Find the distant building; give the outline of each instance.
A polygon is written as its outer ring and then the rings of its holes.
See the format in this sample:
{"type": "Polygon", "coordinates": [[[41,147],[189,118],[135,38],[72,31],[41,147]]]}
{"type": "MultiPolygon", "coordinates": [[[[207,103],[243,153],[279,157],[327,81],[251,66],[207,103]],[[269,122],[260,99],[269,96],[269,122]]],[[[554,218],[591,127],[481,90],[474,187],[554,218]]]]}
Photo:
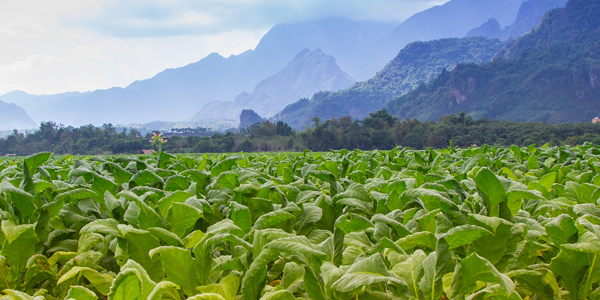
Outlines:
{"type": "Polygon", "coordinates": [[[5,154],[5,156],[8,156],[6,157],[11,156],[18,156],[15,154],[5,154]]]}
{"type": "Polygon", "coordinates": [[[594,124],[597,123],[599,123],[600,122],[600,118],[599,117],[595,117],[592,121],[594,124]]]}
{"type": "Polygon", "coordinates": [[[155,151],[153,150],[144,150],[146,149],[142,150],[142,153],[145,154],[151,154],[155,151]]]}

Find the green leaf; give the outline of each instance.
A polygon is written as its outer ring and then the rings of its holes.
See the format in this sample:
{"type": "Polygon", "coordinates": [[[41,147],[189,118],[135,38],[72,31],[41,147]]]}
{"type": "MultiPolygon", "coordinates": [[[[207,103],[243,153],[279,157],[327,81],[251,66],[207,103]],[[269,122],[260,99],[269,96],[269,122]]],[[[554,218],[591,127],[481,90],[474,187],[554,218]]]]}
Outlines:
{"type": "Polygon", "coordinates": [[[476,186],[477,190],[483,201],[487,209],[489,216],[494,217],[498,217],[500,214],[499,204],[507,200],[505,189],[499,179],[487,168],[481,168],[478,172],[474,179],[476,186]]]}
{"type": "Polygon", "coordinates": [[[165,270],[166,279],[178,285],[184,292],[188,296],[195,294],[194,289],[197,285],[198,274],[196,268],[196,263],[190,252],[192,251],[170,246],[161,246],[150,251],[150,257],[153,257],[158,254],[165,270]]]}
{"type": "Polygon", "coordinates": [[[80,276],[84,276],[93,286],[99,292],[104,295],[106,295],[110,292],[111,286],[113,282],[112,277],[108,276],[104,276],[95,270],[85,267],[75,266],[67,272],[61,276],[59,280],[57,281],[57,285],[60,285],[64,282],[72,282],[69,280],[80,278],[80,276]]]}
{"type": "Polygon", "coordinates": [[[183,246],[184,244],[183,240],[175,234],[163,228],[156,227],[152,227],[147,229],[154,237],[165,242],[167,245],[174,246],[183,246]]]}
{"type": "Polygon", "coordinates": [[[343,276],[334,283],[331,288],[340,292],[352,292],[369,285],[380,282],[391,283],[395,283],[401,285],[406,286],[406,283],[394,277],[394,275],[388,271],[383,260],[379,254],[376,254],[372,256],[357,260],[354,263],[343,276]]]}
{"type": "Polygon", "coordinates": [[[94,233],[98,233],[111,234],[117,236],[121,236],[121,233],[118,227],[118,222],[113,219],[98,219],[100,220],[95,220],[87,224],[80,230],[80,234],[94,233]]]}
{"type": "Polygon", "coordinates": [[[138,271],[134,269],[129,269],[119,273],[115,279],[108,295],[108,299],[115,300],[133,300],[142,299],[142,287],[141,282],[140,275],[138,271]]]}
{"type": "Polygon", "coordinates": [[[348,213],[350,214],[340,216],[335,222],[335,226],[340,229],[346,234],[359,231],[363,231],[368,229],[374,227],[374,224],[369,220],[363,216],[352,213],[348,213]]]}
{"type": "Polygon", "coordinates": [[[221,295],[213,293],[206,293],[202,294],[196,295],[187,299],[188,300],[225,300],[221,295]]]}
{"type": "Polygon", "coordinates": [[[229,171],[234,164],[239,160],[243,160],[243,156],[242,156],[238,154],[233,154],[222,160],[217,163],[217,164],[212,167],[210,171],[211,173],[211,177],[215,178],[225,171],[229,171]]]}
{"type": "Polygon", "coordinates": [[[2,249],[2,256],[6,257],[12,274],[17,277],[24,269],[28,259],[35,254],[35,246],[39,240],[35,232],[33,224],[23,225],[15,225],[11,220],[2,220],[2,231],[6,237],[2,249]]]}
{"type": "Polygon", "coordinates": [[[156,284],[155,282],[151,280],[148,274],[143,267],[136,262],[132,260],[128,260],[120,269],[121,272],[131,269],[135,270],[139,273],[139,277],[142,284],[142,299],[146,299],[150,294],[152,290],[156,284]]]}
{"type": "Polygon", "coordinates": [[[76,189],[65,192],[58,194],[55,198],[55,200],[60,199],[80,200],[83,199],[87,198],[96,197],[97,195],[94,191],[84,188],[80,188],[76,189]]]}
{"type": "Polygon", "coordinates": [[[451,201],[447,198],[441,195],[439,191],[429,189],[419,188],[409,189],[403,192],[399,197],[416,198],[421,200],[424,206],[428,211],[433,211],[442,208],[443,206],[450,207],[455,207],[456,205],[451,201]]]}
{"type": "Polygon", "coordinates": [[[584,274],[583,269],[589,265],[589,258],[587,254],[563,248],[556,257],[553,258],[550,265],[550,268],[555,275],[560,276],[564,287],[570,294],[571,299],[579,299],[579,290],[582,283],[584,274]]]}
{"type": "Polygon", "coordinates": [[[98,298],[95,293],[88,289],[82,286],[72,286],[69,290],[65,299],[84,300],[93,300],[98,299],[98,298]]]}
{"type": "Polygon", "coordinates": [[[419,283],[419,287],[425,296],[425,299],[430,300],[437,300],[441,295],[443,288],[443,277],[450,269],[452,262],[452,258],[450,253],[448,250],[448,246],[444,239],[440,239],[436,248],[436,251],[429,254],[423,261],[423,276],[419,283]]]}
{"type": "Polygon", "coordinates": [[[497,263],[507,251],[509,244],[509,239],[511,239],[513,235],[511,230],[514,225],[503,219],[494,217],[490,217],[473,214],[469,216],[469,224],[478,226],[484,228],[493,233],[493,235],[484,235],[470,244],[469,248],[485,258],[493,264],[497,263]]]}
{"type": "Polygon", "coordinates": [[[465,245],[467,245],[480,238],[487,235],[491,235],[492,233],[485,229],[481,227],[473,225],[462,225],[451,229],[441,237],[445,239],[448,243],[449,249],[453,249],[465,245]]]}
{"type": "Polygon", "coordinates": [[[426,231],[418,232],[400,239],[395,243],[399,246],[404,250],[407,251],[411,250],[417,247],[428,248],[432,250],[435,250],[437,239],[433,233],[426,231]]]}
{"type": "Polygon", "coordinates": [[[294,215],[282,210],[270,212],[259,217],[253,226],[254,229],[259,229],[268,228],[277,224],[294,218],[294,215]]]}
{"type": "Polygon", "coordinates": [[[323,210],[319,207],[312,204],[303,204],[303,211],[301,215],[299,220],[296,225],[296,231],[301,233],[302,228],[310,224],[315,223],[321,220],[323,214],[323,210]]]}
{"type": "Polygon", "coordinates": [[[183,191],[187,189],[190,185],[190,183],[187,178],[184,177],[180,175],[175,175],[170,177],[166,180],[164,190],[167,191],[183,191]]]}
{"type": "Polygon", "coordinates": [[[470,294],[476,291],[480,288],[477,282],[496,283],[498,282],[508,296],[515,290],[515,283],[506,275],[501,273],[488,261],[475,253],[473,253],[468,257],[461,260],[454,273],[452,281],[452,296],[459,296],[470,294]]]}
{"type": "Polygon", "coordinates": [[[319,256],[325,256],[326,254],[318,250],[316,246],[309,241],[305,236],[294,236],[290,237],[277,239],[267,244],[265,248],[276,250],[279,252],[283,252],[295,254],[300,254],[306,256],[310,256],[314,255],[319,256]]]}
{"type": "Polygon", "coordinates": [[[50,152],[44,152],[40,153],[37,153],[27,157],[22,161],[27,165],[29,173],[29,174],[33,175],[39,166],[40,166],[46,162],[50,158],[51,154],[50,152]]]}
{"type": "Polygon", "coordinates": [[[252,228],[252,222],[250,213],[249,208],[245,206],[238,203],[232,200],[230,204],[230,209],[231,219],[245,234],[249,232],[252,228]]]}
{"type": "Polygon", "coordinates": [[[120,225],[118,227],[123,234],[123,236],[126,241],[126,250],[129,258],[140,264],[147,272],[154,281],[160,281],[164,273],[161,263],[158,257],[153,258],[149,256],[149,251],[160,246],[159,241],[148,231],[136,229],[130,226],[120,225]]]}
{"type": "Polygon", "coordinates": [[[570,238],[578,231],[574,221],[571,217],[565,214],[563,214],[552,220],[545,225],[546,232],[550,238],[553,244],[559,247],[564,244],[568,243],[570,238]]]}
{"type": "Polygon", "coordinates": [[[166,217],[167,210],[170,208],[172,203],[182,203],[186,201],[188,199],[193,196],[192,194],[182,191],[177,191],[172,193],[171,193],[160,199],[156,204],[156,208],[160,214],[164,217],[166,217]]]}
{"type": "Polygon", "coordinates": [[[397,264],[392,268],[391,272],[406,283],[411,294],[415,299],[422,299],[422,293],[419,287],[419,283],[421,278],[423,274],[423,263],[427,255],[421,250],[416,250],[409,258],[402,262],[397,264]]]}
{"type": "Polygon", "coordinates": [[[155,285],[147,298],[147,300],[159,300],[163,299],[163,293],[166,292],[170,290],[179,290],[180,288],[179,286],[171,282],[167,281],[161,281],[155,285]]]}
{"type": "Polygon", "coordinates": [[[267,270],[265,266],[279,257],[279,253],[275,250],[269,249],[265,249],[254,259],[244,276],[242,283],[242,292],[244,296],[244,299],[251,300],[256,300],[260,298],[260,295],[266,283],[267,270]]]}
{"type": "Polygon", "coordinates": [[[199,218],[203,217],[202,211],[193,206],[182,203],[173,203],[167,216],[169,223],[171,232],[175,233],[177,236],[181,237],[185,234],[186,230],[193,226],[199,218]]]}

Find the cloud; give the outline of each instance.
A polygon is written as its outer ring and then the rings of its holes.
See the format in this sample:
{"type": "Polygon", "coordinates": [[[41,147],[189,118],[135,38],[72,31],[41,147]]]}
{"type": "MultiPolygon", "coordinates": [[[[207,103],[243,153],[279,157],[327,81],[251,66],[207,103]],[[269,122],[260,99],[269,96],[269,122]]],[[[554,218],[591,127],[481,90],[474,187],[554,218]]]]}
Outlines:
{"type": "Polygon", "coordinates": [[[339,17],[346,17],[356,20],[401,21],[413,14],[434,5],[442,4],[448,0],[286,0],[179,0],[123,0],[107,5],[93,17],[72,17],[62,23],[68,26],[81,26],[111,37],[154,37],[216,34],[233,30],[265,30],[278,23],[298,22],[334,16],[339,17]]]}

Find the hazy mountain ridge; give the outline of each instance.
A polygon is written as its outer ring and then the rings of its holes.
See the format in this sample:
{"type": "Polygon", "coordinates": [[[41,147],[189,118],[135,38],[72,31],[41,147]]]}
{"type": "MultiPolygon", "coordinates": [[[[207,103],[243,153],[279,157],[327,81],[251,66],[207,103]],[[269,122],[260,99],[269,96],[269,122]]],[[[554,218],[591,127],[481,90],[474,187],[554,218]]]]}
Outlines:
{"type": "Polygon", "coordinates": [[[467,36],[485,36],[489,38],[508,39],[506,38],[522,36],[538,25],[544,14],[551,9],[565,6],[568,0],[530,0],[522,3],[514,23],[502,29],[500,25],[496,19],[492,18],[477,28],[470,30],[467,34],[467,36]]]}
{"type": "Polygon", "coordinates": [[[324,90],[336,91],[350,86],[355,81],[349,76],[337,65],[335,57],[324,54],[319,48],[313,51],[306,49],[301,52],[278,73],[259,82],[251,93],[244,92],[236,97],[234,101],[208,103],[192,117],[192,121],[205,119],[238,120],[243,109],[251,109],[263,117],[269,117],[280,111],[286,106],[300,98],[309,97],[316,92],[324,90]]]}
{"type": "Polygon", "coordinates": [[[476,63],[490,61],[493,57],[503,46],[503,42],[482,37],[472,37],[468,38],[458,38],[444,39],[428,42],[415,42],[408,45],[375,76],[367,81],[357,83],[344,90],[337,92],[320,92],[313,95],[310,100],[304,99],[290,105],[271,119],[285,122],[296,128],[301,128],[310,123],[312,118],[316,116],[326,119],[332,117],[352,116],[354,118],[363,118],[385,106],[386,102],[407,92],[424,82],[428,82],[434,78],[444,69],[451,69],[459,63],[469,62],[476,63]]]}
{"type": "Polygon", "coordinates": [[[38,126],[34,120],[30,118],[24,109],[20,107],[13,103],[7,103],[0,100],[0,130],[25,129],[32,129],[38,126]]]}
{"type": "Polygon", "coordinates": [[[189,118],[189,112],[201,109],[204,104],[214,101],[229,101],[244,91],[252,90],[260,81],[278,72],[304,48],[321,48],[324,52],[333,55],[341,63],[348,63],[349,57],[362,48],[375,42],[394,28],[397,24],[372,21],[355,21],[345,18],[329,18],[310,22],[276,25],[263,37],[255,49],[226,58],[214,53],[196,62],[180,68],[166,70],[149,79],[137,81],[124,88],[114,88],[96,91],[75,97],[68,97],[52,103],[53,108],[41,110],[33,114],[44,120],[50,120],[70,125],[94,124],[99,125],[106,123],[120,124],[143,123],[158,120],[184,120],[189,118]]]}
{"type": "Polygon", "coordinates": [[[77,97],[90,93],[88,92],[83,93],[79,92],[71,92],[49,95],[37,95],[29,94],[25,92],[17,90],[18,91],[13,91],[0,96],[0,98],[6,102],[15,104],[24,109],[31,118],[37,122],[50,121],[56,120],[51,116],[61,114],[62,107],[59,104],[61,100],[72,97],[77,97]]]}
{"type": "Polygon", "coordinates": [[[509,25],[515,21],[519,9],[523,0],[452,0],[441,5],[432,7],[416,14],[407,19],[379,41],[356,55],[357,62],[352,66],[356,66],[357,70],[341,67],[350,74],[359,73],[369,74],[369,77],[354,77],[358,80],[366,80],[371,77],[397,55],[400,50],[409,43],[416,41],[427,41],[455,37],[465,37],[469,30],[479,26],[491,18],[495,18],[503,26],[509,25]]]}
{"type": "Polygon", "coordinates": [[[444,72],[434,81],[388,103],[388,111],[401,118],[409,117],[424,120],[435,120],[444,115],[464,110],[475,118],[484,117],[501,120],[563,122],[589,122],[600,113],[600,83],[598,79],[600,70],[600,0],[572,0],[567,3],[566,7],[549,11],[542,19],[540,25],[524,36],[510,43],[500,51],[492,62],[479,65],[460,65],[451,72],[444,72]]]}

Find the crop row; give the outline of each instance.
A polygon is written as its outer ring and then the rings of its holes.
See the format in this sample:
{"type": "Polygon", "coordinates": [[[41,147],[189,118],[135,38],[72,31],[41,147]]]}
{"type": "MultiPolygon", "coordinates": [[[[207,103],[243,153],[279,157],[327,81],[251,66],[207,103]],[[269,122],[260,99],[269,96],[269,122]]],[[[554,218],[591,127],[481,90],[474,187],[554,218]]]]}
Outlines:
{"type": "Polygon", "coordinates": [[[334,151],[321,153],[231,154],[216,156],[175,156],[162,152],[148,156],[90,157],[54,157],[44,152],[22,159],[0,161],[0,212],[1,222],[0,289],[4,299],[227,299],[418,299],[600,299],[600,148],[586,144],[576,147],[484,147],[417,151],[399,148],[389,151],[334,151]]]}

